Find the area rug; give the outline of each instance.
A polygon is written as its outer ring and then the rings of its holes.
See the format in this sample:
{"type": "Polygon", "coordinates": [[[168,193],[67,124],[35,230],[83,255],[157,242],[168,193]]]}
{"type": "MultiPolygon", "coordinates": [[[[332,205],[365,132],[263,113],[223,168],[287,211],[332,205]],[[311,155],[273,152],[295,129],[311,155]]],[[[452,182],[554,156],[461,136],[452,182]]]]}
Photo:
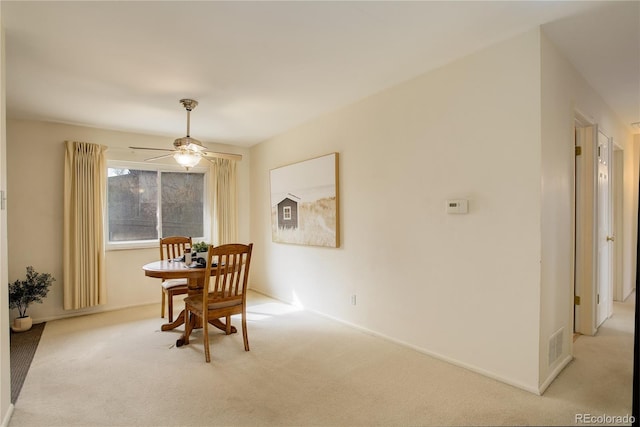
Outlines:
{"type": "Polygon", "coordinates": [[[11,332],[10,337],[10,353],[11,375],[11,402],[15,403],[17,400],[37,348],[46,323],[34,324],[30,330],[22,332],[11,332]]]}

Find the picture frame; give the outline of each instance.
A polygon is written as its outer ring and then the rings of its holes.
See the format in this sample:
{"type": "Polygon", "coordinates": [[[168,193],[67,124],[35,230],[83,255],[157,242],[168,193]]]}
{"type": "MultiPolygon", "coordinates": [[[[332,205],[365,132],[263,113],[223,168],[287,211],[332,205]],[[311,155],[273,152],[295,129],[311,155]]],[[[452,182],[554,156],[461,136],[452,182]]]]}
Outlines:
{"type": "Polygon", "coordinates": [[[336,152],[273,169],[270,172],[272,238],[272,242],[336,248],[340,247],[339,192],[338,165],[339,154],[336,152]]]}

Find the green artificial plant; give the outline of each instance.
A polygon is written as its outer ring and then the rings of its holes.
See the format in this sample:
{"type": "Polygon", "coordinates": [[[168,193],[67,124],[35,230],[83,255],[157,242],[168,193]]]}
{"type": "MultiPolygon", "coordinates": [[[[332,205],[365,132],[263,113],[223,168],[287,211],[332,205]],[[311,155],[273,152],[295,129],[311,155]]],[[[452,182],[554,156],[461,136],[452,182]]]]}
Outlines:
{"type": "Polygon", "coordinates": [[[37,273],[32,266],[25,267],[27,271],[26,280],[17,280],[9,285],[9,307],[18,309],[20,318],[27,317],[26,312],[29,305],[35,302],[42,303],[49,291],[49,288],[55,279],[48,273],[37,273]]]}
{"type": "Polygon", "coordinates": [[[195,252],[199,253],[203,252],[207,252],[208,250],[209,245],[207,243],[203,242],[198,242],[194,244],[193,243],[192,250],[195,252]]]}

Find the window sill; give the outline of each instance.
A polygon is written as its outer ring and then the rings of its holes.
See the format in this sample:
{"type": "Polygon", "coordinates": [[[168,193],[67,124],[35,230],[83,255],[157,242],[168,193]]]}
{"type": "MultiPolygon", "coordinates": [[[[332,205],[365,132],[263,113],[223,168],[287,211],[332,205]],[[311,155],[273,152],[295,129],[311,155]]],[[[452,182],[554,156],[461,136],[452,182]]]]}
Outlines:
{"type": "Polygon", "coordinates": [[[157,249],[159,246],[159,240],[153,241],[132,241],[112,243],[107,243],[106,247],[106,251],[128,250],[145,249],[153,248],[157,249]]]}

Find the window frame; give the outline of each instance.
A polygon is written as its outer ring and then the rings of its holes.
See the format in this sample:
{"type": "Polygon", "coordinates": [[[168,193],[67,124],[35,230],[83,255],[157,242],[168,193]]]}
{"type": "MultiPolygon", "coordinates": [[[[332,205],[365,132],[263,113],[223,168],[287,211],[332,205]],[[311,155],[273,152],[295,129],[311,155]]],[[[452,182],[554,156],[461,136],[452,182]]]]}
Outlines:
{"type": "MultiPolygon", "coordinates": [[[[199,241],[209,241],[208,237],[211,232],[211,204],[209,187],[210,175],[210,169],[205,166],[198,166],[191,168],[187,171],[183,166],[158,163],[149,163],[115,160],[107,160],[107,175],[109,168],[123,168],[159,172],[200,173],[204,173],[203,200],[203,231],[206,236],[191,236],[194,242],[199,241]]],[[[108,193],[108,177],[107,177],[105,190],[104,211],[104,233],[105,249],[108,251],[119,250],[138,249],[157,248],[159,244],[159,239],[145,240],[122,241],[114,242],[109,241],[108,193]]],[[[161,209],[158,209],[157,215],[158,219],[158,224],[161,224],[161,209]]],[[[158,207],[161,207],[161,191],[158,191],[158,207]]]]}

